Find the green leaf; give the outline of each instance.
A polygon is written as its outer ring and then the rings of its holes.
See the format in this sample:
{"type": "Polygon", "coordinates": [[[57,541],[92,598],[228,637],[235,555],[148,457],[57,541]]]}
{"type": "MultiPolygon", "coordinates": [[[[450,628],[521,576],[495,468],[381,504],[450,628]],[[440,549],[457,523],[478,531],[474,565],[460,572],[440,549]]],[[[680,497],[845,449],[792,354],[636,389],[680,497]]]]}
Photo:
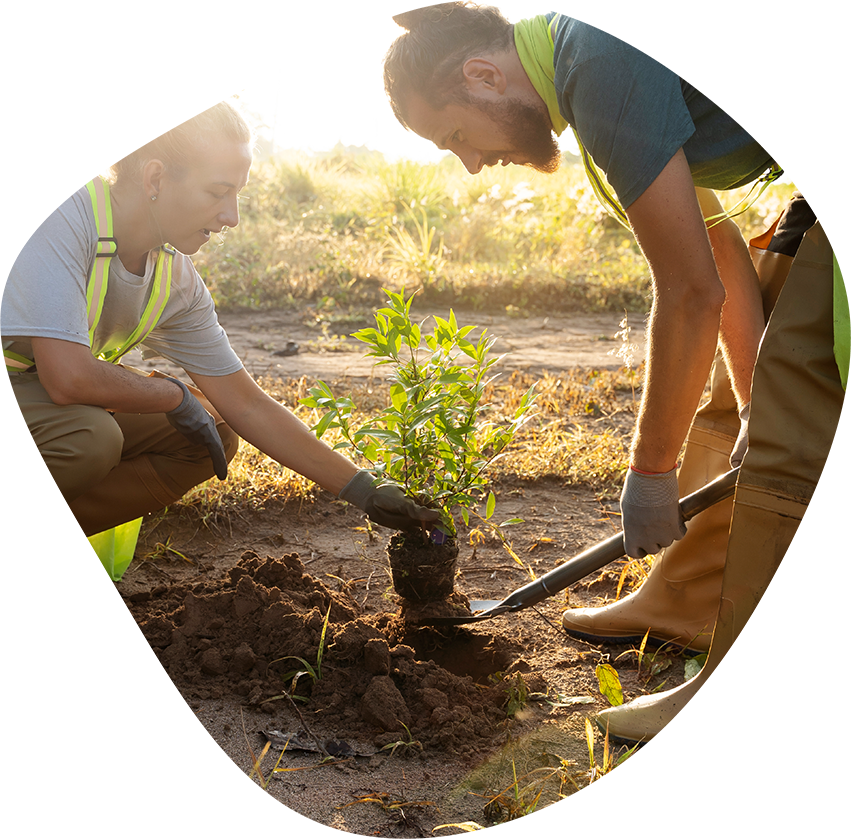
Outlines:
{"type": "Polygon", "coordinates": [[[330,428],[339,426],[335,421],[336,417],[336,411],[329,411],[314,425],[312,429],[317,437],[321,438],[326,431],[330,428]]]}
{"type": "Polygon", "coordinates": [[[618,706],[623,704],[623,693],[621,684],[617,672],[613,666],[607,663],[599,663],[596,668],[596,674],[598,681],[600,691],[613,706],[618,706]]]}
{"type": "Polygon", "coordinates": [[[485,519],[489,520],[493,516],[495,509],[496,503],[496,499],[495,494],[491,491],[487,497],[485,519]]]}
{"type": "Polygon", "coordinates": [[[457,370],[441,375],[436,382],[437,385],[446,385],[456,383],[467,380],[469,380],[469,376],[464,370],[457,370]]]}
{"type": "Polygon", "coordinates": [[[353,333],[351,333],[351,337],[366,343],[373,343],[381,335],[375,328],[367,327],[369,328],[364,328],[353,333]]]}
{"type": "Polygon", "coordinates": [[[685,662],[684,671],[685,680],[687,681],[693,678],[699,673],[706,661],[706,654],[702,654],[702,655],[689,659],[685,662]]]}
{"type": "Polygon", "coordinates": [[[405,388],[398,384],[391,385],[390,392],[391,402],[394,408],[400,411],[408,404],[408,396],[405,388]]]}

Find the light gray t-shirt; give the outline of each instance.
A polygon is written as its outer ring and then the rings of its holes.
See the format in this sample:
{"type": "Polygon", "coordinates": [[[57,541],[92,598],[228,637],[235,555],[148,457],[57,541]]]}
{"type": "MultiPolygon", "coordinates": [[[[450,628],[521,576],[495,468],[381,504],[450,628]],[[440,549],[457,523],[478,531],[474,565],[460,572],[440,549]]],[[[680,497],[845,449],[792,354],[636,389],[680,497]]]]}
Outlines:
{"type": "MultiPolygon", "coordinates": [[[[10,346],[20,354],[31,359],[30,337],[56,338],[89,346],[86,288],[95,256],[98,235],[89,193],[84,186],[52,213],[31,237],[12,267],[3,295],[0,322],[4,350],[10,346]]],[[[188,256],[177,252],[173,260],[171,293],[160,320],[139,348],[144,358],[162,356],[191,373],[212,376],[230,375],[243,367],[219,323],[211,296],[188,256]]],[[[130,336],[139,323],[150,296],[158,250],[149,254],[144,277],[128,272],[117,256],[111,259],[107,292],[100,320],[93,338],[93,352],[112,347],[130,336]]]]}
{"type": "Polygon", "coordinates": [[[554,79],[561,114],[577,132],[583,144],[607,178],[624,207],[628,207],[652,183],[679,148],[683,147],[695,185],[720,190],[733,189],[755,180],[774,163],[770,155],[741,126],[702,93],[656,61],[622,41],[583,22],[562,15],[554,40],[554,79]]]}

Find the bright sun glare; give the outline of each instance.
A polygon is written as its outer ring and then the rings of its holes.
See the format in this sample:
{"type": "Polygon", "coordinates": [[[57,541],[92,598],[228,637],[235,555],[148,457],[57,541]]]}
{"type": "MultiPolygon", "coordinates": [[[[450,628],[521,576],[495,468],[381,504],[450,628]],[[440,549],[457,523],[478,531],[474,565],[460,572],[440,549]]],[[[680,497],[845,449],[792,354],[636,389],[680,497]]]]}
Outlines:
{"type": "MultiPolygon", "coordinates": [[[[390,0],[369,0],[365,3],[353,3],[349,0],[315,0],[310,4],[295,0],[245,0],[245,93],[241,96],[248,108],[269,126],[261,131],[272,139],[277,148],[325,152],[339,142],[347,146],[367,146],[392,158],[408,158],[425,162],[438,160],[447,153],[438,151],[432,144],[398,125],[385,96],[382,74],[383,57],[393,40],[404,31],[392,21],[390,0]]],[[[552,11],[550,0],[491,0],[511,22],[552,11]]]]}
{"type": "MultiPolygon", "coordinates": [[[[358,4],[347,0],[245,0],[245,90],[240,97],[251,113],[261,121],[260,131],[278,150],[327,151],[339,143],[348,146],[366,146],[392,159],[405,158],[424,162],[437,161],[446,154],[397,123],[383,92],[382,61],[391,42],[403,31],[391,18],[391,0],[369,0],[358,4]]],[[[551,0],[491,0],[511,22],[551,11],[551,0]]],[[[807,179],[850,178],[851,171],[847,170],[792,170],[783,175],[781,182],[800,177],[807,179]]],[[[559,138],[563,149],[578,152],[570,131],[559,138]]]]}

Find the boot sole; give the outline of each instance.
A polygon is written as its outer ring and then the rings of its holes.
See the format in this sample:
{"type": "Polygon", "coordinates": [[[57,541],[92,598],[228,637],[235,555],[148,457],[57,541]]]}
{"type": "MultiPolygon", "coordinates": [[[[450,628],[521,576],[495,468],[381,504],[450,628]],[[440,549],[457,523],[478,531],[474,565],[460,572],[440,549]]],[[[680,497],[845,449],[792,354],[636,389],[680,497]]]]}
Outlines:
{"type": "MultiPolygon", "coordinates": [[[[633,646],[640,645],[644,639],[644,635],[626,636],[607,636],[595,635],[563,627],[563,631],[569,636],[576,639],[592,643],[625,646],[629,645],[633,646]]],[[[673,652],[684,652],[695,656],[705,654],[707,650],[700,650],[679,644],[669,640],[663,640],[648,636],[646,646],[656,650],[665,646],[673,652]]]]}

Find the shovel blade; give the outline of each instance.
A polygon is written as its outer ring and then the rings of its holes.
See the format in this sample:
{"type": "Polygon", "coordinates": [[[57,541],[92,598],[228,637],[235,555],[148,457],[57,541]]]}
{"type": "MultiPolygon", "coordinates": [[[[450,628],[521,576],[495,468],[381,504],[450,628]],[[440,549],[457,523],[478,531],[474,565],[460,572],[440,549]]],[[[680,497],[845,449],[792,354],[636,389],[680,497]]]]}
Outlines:
{"type": "Polygon", "coordinates": [[[503,600],[489,600],[487,601],[470,601],[471,614],[466,616],[451,616],[427,618],[420,621],[419,626],[457,626],[489,619],[503,613],[508,610],[503,600]]]}
{"type": "Polygon", "coordinates": [[[503,604],[503,600],[480,600],[476,601],[470,601],[470,609],[474,616],[480,612],[489,611],[503,604]]]}

